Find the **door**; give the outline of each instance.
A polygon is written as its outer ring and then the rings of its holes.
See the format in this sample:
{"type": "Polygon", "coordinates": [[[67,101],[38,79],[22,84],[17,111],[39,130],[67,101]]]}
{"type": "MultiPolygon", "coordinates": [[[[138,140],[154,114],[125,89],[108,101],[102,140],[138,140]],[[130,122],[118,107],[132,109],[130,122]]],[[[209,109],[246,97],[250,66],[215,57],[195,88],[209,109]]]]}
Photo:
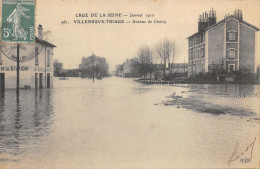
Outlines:
{"type": "Polygon", "coordinates": [[[39,83],[38,85],[39,82],[38,73],[35,73],[35,89],[39,88],[39,83]]]}
{"type": "Polygon", "coordinates": [[[47,88],[50,88],[50,73],[47,73],[47,88]]]}
{"type": "Polygon", "coordinates": [[[229,65],[229,72],[232,73],[233,73],[234,69],[234,65],[229,65]]]}
{"type": "Polygon", "coordinates": [[[43,88],[43,73],[40,73],[39,76],[39,88],[43,88]]]}
{"type": "Polygon", "coordinates": [[[5,89],[5,73],[0,73],[0,91],[6,90],[5,89]]]}

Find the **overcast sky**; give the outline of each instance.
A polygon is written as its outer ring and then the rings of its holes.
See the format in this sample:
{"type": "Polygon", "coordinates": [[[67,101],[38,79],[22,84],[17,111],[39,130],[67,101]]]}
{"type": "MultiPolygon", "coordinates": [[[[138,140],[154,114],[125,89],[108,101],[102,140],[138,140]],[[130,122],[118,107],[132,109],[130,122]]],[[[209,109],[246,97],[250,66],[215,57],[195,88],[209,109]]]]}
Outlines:
{"type": "MultiPolygon", "coordinates": [[[[187,37],[198,31],[198,25],[197,24],[199,15],[206,11],[208,11],[213,7],[216,11],[218,21],[222,20],[227,13],[232,13],[236,9],[242,9],[244,20],[260,28],[260,0],[179,0],[174,1],[166,0],[162,1],[158,0],[150,1],[145,0],[140,2],[136,1],[104,1],[70,0],[38,0],[37,3],[36,13],[37,25],[42,23],[44,31],[48,30],[52,33],[48,40],[57,46],[54,51],[54,59],[61,61],[66,69],[78,68],[78,64],[80,63],[83,56],[87,57],[91,55],[92,51],[98,56],[105,57],[110,67],[110,71],[114,70],[115,65],[123,63],[126,59],[135,57],[138,49],[139,48],[146,45],[152,47],[162,39],[167,38],[175,40],[178,51],[176,62],[184,62],[184,56],[187,63],[187,37]],[[146,23],[140,24],[129,23],[123,24],[74,24],[74,20],[79,19],[102,19],[104,18],[78,18],[74,16],[79,13],[122,13],[123,15],[136,14],[155,14],[150,20],[165,20],[166,24],[159,23],[150,24],[146,23]],[[65,19],[70,24],[63,25],[60,23],[65,19]]],[[[150,18],[131,18],[125,16],[121,18],[110,18],[106,17],[104,20],[110,19],[114,20],[119,19],[123,19],[127,21],[138,20],[147,20],[150,18]]]]}

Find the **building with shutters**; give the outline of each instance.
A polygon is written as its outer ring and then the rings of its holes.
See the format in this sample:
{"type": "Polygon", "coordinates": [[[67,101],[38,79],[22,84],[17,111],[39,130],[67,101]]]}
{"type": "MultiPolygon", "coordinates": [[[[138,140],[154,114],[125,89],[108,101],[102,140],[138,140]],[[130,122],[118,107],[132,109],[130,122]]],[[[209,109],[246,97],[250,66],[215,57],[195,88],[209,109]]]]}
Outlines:
{"type": "MultiPolygon", "coordinates": [[[[53,85],[53,50],[56,46],[44,40],[43,39],[43,30],[42,25],[39,25],[38,30],[38,37],[35,37],[35,44],[20,44],[19,51],[20,69],[19,67],[20,73],[20,88],[51,88],[53,85]]],[[[16,61],[17,55],[17,44],[7,44],[2,43],[0,46],[0,90],[8,89],[12,88],[16,88],[16,73],[17,69],[16,65],[17,65],[16,61]]]]}
{"type": "Polygon", "coordinates": [[[257,58],[260,56],[257,56],[257,43],[256,39],[259,28],[256,27],[247,22],[243,18],[241,10],[235,10],[233,15],[226,15],[224,19],[218,22],[216,22],[217,19],[215,10],[211,9],[209,12],[205,12],[199,16],[198,27],[198,32],[188,37],[188,54],[189,58],[188,63],[188,72],[189,76],[199,74],[197,73],[218,72],[225,72],[231,74],[235,71],[257,73],[257,58]]]}

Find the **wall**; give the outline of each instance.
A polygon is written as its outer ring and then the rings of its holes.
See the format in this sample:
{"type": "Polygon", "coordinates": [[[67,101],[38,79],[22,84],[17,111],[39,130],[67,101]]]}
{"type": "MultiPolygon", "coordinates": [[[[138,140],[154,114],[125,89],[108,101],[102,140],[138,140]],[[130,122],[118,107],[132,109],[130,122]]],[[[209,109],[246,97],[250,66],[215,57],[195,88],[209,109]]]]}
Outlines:
{"type": "Polygon", "coordinates": [[[249,70],[251,72],[255,72],[255,59],[256,61],[255,54],[255,31],[247,26],[241,23],[240,24],[240,28],[239,53],[239,61],[240,69],[241,71],[245,71],[245,69],[249,70]]]}
{"type": "Polygon", "coordinates": [[[223,60],[224,41],[224,23],[220,23],[220,24],[208,30],[208,61],[208,66],[209,72],[213,70],[211,69],[217,68],[222,64],[223,60]]]}
{"type": "MultiPolygon", "coordinates": [[[[46,51],[44,45],[37,43],[36,45],[39,49],[38,63],[39,63],[36,67],[35,62],[35,45],[21,45],[20,48],[20,61],[21,59],[20,66],[21,67],[20,74],[20,88],[24,88],[25,85],[29,85],[32,88],[36,87],[35,86],[35,73],[42,73],[43,75],[43,87],[46,88],[47,86],[47,73],[50,73],[50,87],[54,86],[53,85],[53,48],[49,47],[46,47],[46,51]],[[47,52],[47,50],[50,50],[50,67],[45,68],[47,59],[45,63],[45,52],[47,52]]],[[[16,88],[16,61],[8,58],[16,57],[17,50],[16,45],[9,44],[7,45],[2,45],[1,49],[2,61],[2,65],[0,65],[0,71],[1,73],[5,73],[5,87],[6,89],[11,88],[16,88]]],[[[46,56],[47,58],[47,53],[46,56]]]]}

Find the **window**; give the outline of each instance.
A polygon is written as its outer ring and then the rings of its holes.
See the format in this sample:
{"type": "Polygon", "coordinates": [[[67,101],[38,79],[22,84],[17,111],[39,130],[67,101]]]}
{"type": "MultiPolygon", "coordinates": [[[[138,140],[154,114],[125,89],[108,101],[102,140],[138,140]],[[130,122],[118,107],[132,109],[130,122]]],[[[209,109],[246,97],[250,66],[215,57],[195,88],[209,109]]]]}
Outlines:
{"type": "Polygon", "coordinates": [[[200,36],[198,36],[197,38],[197,42],[199,45],[200,41],[200,36]]]}
{"type": "Polygon", "coordinates": [[[196,70],[196,64],[194,62],[193,68],[193,72],[197,71],[196,70]]]}
{"type": "Polygon", "coordinates": [[[189,58],[191,61],[192,57],[192,53],[190,49],[189,54],[189,58]]]}
{"type": "Polygon", "coordinates": [[[198,54],[197,52],[197,58],[201,57],[200,56],[200,49],[197,50],[198,54]]]}
{"type": "Polygon", "coordinates": [[[227,40],[231,42],[234,41],[238,40],[237,39],[236,36],[236,32],[234,31],[229,31],[228,34],[227,38],[229,38],[227,40]]]}
{"type": "Polygon", "coordinates": [[[235,59],[236,54],[236,50],[234,49],[228,49],[227,52],[228,59],[235,59]]]}
{"type": "Polygon", "coordinates": [[[201,57],[204,57],[204,48],[201,48],[201,57]]]}
{"type": "Polygon", "coordinates": [[[47,50],[47,67],[50,67],[50,50],[47,50]]]}
{"type": "Polygon", "coordinates": [[[200,65],[201,64],[197,63],[197,71],[200,72],[200,65]]]}
{"type": "Polygon", "coordinates": [[[38,66],[39,64],[38,59],[39,55],[39,51],[38,47],[35,47],[35,66],[38,66]]]}
{"type": "Polygon", "coordinates": [[[0,65],[2,65],[2,53],[0,49],[0,65]]]}
{"type": "Polygon", "coordinates": [[[194,48],[193,53],[193,58],[195,59],[196,58],[195,53],[196,53],[194,48]]]}
{"type": "Polygon", "coordinates": [[[201,62],[201,66],[202,70],[201,68],[202,72],[204,72],[204,66],[203,62],[201,62]]]}

